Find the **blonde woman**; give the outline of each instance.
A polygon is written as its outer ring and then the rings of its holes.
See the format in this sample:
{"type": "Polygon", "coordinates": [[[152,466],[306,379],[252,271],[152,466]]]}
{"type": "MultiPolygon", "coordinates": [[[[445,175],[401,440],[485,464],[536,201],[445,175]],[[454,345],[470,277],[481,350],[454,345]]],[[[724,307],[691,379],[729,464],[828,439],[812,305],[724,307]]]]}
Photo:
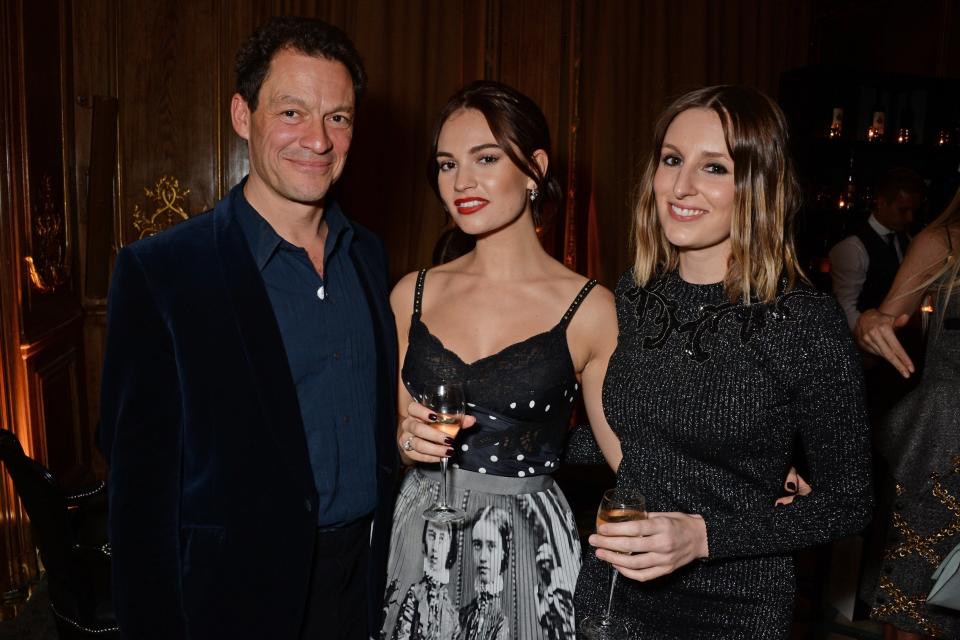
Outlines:
{"type": "Polygon", "coordinates": [[[791,220],[797,208],[798,188],[789,162],[785,118],[773,100],[745,87],[722,86],[696,90],[677,99],[660,118],[638,192],[635,213],[636,264],[621,278],[616,294],[620,334],[603,387],[603,411],[620,443],[617,486],[636,487],[646,496],[649,519],[602,525],[589,540],[597,552],[586,557],[575,596],[578,620],[604,612],[611,565],[626,579],[617,581],[611,610],[639,638],[784,638],[788,636],[794,597],[793,551],[856,532],[869,520],[871,501],[869,445],[859,360],[840,308],[832,298],[805,284],[791,242],[791,220]],[[797,441],[803,446],[813,490],[787,504],[775,505],[797,441]]]}
{"type": "Polygon", "coordinates": [[[858,342],[866,351],[885,358],[906,378],[916,371],[896,337],[895,330],[905,324],[927,294],[933,294],[934,314],[929,323],[925,365],[920,384],[890,411],[880,431],[879,448],[890,468],[894,487],[890,491],[889,541],[885,549],[871,616],[886,623],[885,638],[904,640],[925,637],[960,638],[960,616],[950,609],[928,606],[924,600],[932,584],[930,576],[945,554],[960,542],[955,506],[960,496],[960,300],[955,291],[960,281],[960,190],[945,211],[913,240],[888,294],[878,309],[866,311],[859,319],[855,331],[858,342]]]}

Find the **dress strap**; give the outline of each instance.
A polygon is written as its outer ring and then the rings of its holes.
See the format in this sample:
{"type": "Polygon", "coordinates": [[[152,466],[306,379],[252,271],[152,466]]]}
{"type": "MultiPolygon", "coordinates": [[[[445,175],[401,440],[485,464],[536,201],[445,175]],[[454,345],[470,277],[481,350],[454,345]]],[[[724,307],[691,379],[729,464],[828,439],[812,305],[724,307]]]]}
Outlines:
{"type": "Polygon", "coordinates": [[[419,317],[421,313],[424,284],[427,269],[421,269],[418,273],[417,281],[416,282],[414,296],[413,315],[419,317]]]}
{"type": "Polygon", "coordinates": [[[597,284],[597,280],[591,279],[583,286],[565,313],[561,319],[560,324],[565,329],[587,295],[594,287],[597,284]]]}

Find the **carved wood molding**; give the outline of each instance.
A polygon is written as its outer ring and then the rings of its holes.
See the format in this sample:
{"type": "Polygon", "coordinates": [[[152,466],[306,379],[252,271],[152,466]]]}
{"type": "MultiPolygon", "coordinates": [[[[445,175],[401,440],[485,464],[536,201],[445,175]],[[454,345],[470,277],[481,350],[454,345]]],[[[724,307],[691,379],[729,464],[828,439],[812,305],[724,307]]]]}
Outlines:
{"type": "Polygon", "coordinates": [[[190,189],[181,189],[178,178],[165,175],[160,177],[154,188],[144,187],[144,194],[155,202],[156,207],[152,213],[147,213],[136,203],[133,208],[133,224],[138,233],[138,239],[153,235],[189,218],[189,214],[183,207],[185,199],[190,193],[190,189]]]}
{"type": "Polygon", "coordinates": [[[32,226],[35,253],[24,258],[28,268],[28,277],[33,288],[42,293],[52,293],[69,279],[69,267],[65,262],[65,237],[62,210],[56,206],[54,194],[53,177],[45,173],[40,182],[40,187],[34,210],[32,226]]]}

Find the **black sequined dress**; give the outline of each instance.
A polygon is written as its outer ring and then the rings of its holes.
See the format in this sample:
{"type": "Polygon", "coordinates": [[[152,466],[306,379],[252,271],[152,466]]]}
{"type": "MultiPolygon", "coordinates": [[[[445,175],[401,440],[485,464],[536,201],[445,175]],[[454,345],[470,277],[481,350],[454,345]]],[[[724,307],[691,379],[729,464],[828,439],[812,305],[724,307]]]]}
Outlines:
{"type": "MultiPolygon", "coordinates": [[[[792,551],[859,531],[867,522],[871,508],[870,451],[864,407],[861,366],[839,307],[831,297],[802,287],[781,295],[771,304],[730,304],[721,285],[691,285],[674,273],[663,275],[646,288],[636,286],[629,272],[622,277],[616,292],[620,337],[602,390],[606,416],[621,442],[624,457],[617,475],[617,484],[634,486],[645,494],[649,511],[700,513],[706,521],[710,556],[646,584],[622,578],[616,585],[614,613],[627,621],[635,638],[730,639],[785,638],[789,632],[795,587],[792,551]],[[813,492],[788,506],[774,506],[790,463],[796,437],[800,439],[808,461],[813,492]]],[[[588,552],[578,585],[576,601],[578,619],[604,610],[611,569],[588,552]]]]}
{"type": "Polygon", "coordinates": [[[387,640],[575,640],[573,594],[581,563],[581,548],[573,517],[564,495],[553,481],[566,441],[572,409],[580,390],[566,338],[566,327],[595,282],[587,282],[554,327],[475,362],[466,363],[434,336],[420,318],[422,297],[427,271],[419,273],[408,345],[401,376],[412,396],[417,397],[428,380],[457,379],[465,384],[469,414],[478,419],[475,426],[461,431],[453,446],[448,501],[466,511],[468,519],[458,527],[427,525],[420,514],[437,499],[439,473],[419,465],[406,473],[395,507],[381,637],[387,640]],[[449,607],[429,610],[416,593],[425,576],[444,593],[449,607]]]}

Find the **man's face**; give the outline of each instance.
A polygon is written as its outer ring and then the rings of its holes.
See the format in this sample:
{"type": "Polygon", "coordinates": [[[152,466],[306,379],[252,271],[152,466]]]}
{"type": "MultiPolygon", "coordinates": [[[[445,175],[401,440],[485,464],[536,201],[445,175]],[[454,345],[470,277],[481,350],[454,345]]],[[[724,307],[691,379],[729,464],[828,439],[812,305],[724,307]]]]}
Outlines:
{"type": "Polygon", "coordinates": [[[261,87],[256,111],[252,112],[239,94],[234,94],[231,111],[234,127],[240,137],[248,141],[250,170],[247,188],[261,200],[268,203],[282,201],[309,204],[319,204],[343,170],[352,138],[355,109],[355,97],[351,75],[342,63],[308,55],[288,48],[275,53],[261,87]]]}
{"type": "Polygon", "coordinates": [[[921,204],[921,198],[919,194],[911,194],[900,190],[896,198],[888,200],[880,195],[877,199],[877,209],[875,215],[876,219],[885,227],[898,232],[906,231],[913,223],[916,211],[921,204]]]}

